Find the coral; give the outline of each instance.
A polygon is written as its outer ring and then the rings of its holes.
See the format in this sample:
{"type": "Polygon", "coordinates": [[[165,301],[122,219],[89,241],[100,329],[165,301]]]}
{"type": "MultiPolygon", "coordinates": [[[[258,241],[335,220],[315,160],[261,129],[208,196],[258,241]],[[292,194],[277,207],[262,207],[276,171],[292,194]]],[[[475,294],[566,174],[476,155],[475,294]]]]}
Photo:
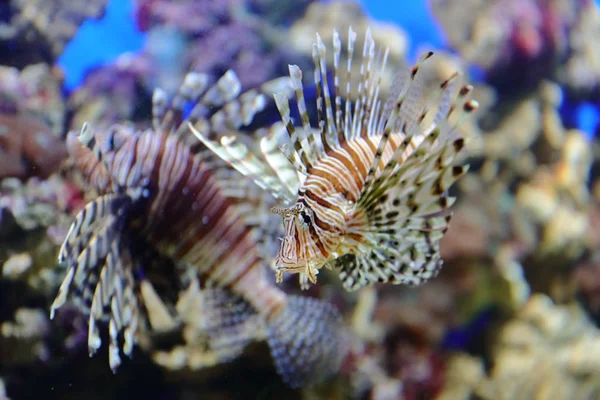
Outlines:
{"type": "Polygon", "coordinates": [[[47,177],[56,171],[67,154],[65,146],[61,139],[53,135],[51,131],[44,125],[35,120],[5,115],[0,114],[0,130],[3,134],[0,140],[0,178],[10,177],[27,178],[32,176],[47,177]]]}
{"type": "Polygon", "coordinates": [[[589,247],[588,238],[591,229],[588,218],[591,197],[587,183],[588,174],[595,158],[583,133],[576,130],[568,130],[562,125],[558,111],[561,101],[560,89],[554,84],[546,81],[540,84],[537,91],[524,97],[508,98],[489,98],[492,102],[483,106],[477,122],[465,122],[464,128],[472,161],[476,167],[459,183],[460,191],[459,200],[447,239],[442,242],[442,252],[449,263],[459,264],[465,260],[475,259],[493,267],[487,275],[499,291],[496,300],[516,311],[526,300],[531,289],[550,294],[556,299],[572,296],[569,274],[573,266],[589,247]],[[493,100],[503,100],[501,107],[494,104],[493,100]]]}
{"type": "Polygon", "coordinates": [[[590,228],[588,236],[587,248],[590,250],[587,253],[576,266],[573,278],[576,284],[579,296],[586,308],[598,326],[600,323],[600,251],[597,250],[600,248],[600,208],[596,201],[589,209],[589,220],[590,228]]]}
{"type": "Polygon", "coordinates": [[[507,91],[522,90],[524,86],[534,90],[540,79],[549,78],[557,80],[576,92],[587,95],[597,90],[600,69],[597,61],[598,47],[595,38],[600,27],[597,10],[593,1],[587,0],[570,1],[566,0],[471,0],[467,1],[429,0],[432,12],[444,31],[450,46],[458,50],[468,63],[474,63],[484,68],[488,75],[487,80],[500,90],[507,91]]]}
{"type": "Polygon", "coordinates": [[[62,91],[63,76],[59,69],[43,64],[31,64],[20,70],[10,67],[0,65],[0,113],[10,115],[17,115],[28,118],[34,118],[47,125],[55,135],[63,134],[65,115],[65,106],[62,91]]]}
{"type": "Polygon", "coordinates": [[[44,310],[21,308],[15,311],[14,321],[7,321],[0,324],[0,340],[4,349],[3,353],[1,357],[3,365],[18,364],[25,365],[37,360],[47,360],[49,356],[49,350],[43,342],[44,337],[48,335],[50,330],[49,322],[47,314],[44,310]]]}
{"type": "Polygon", "coordinates": [[[403,398],[407,399],[432,398],[442,386],[444,371],[444,360],[435,348],[450,328],[458,323],[458,319],[454,312],[457,307],[459,295],[455,286],[436,279],[423,286],[422,290],[416,291],[405,288],[365,288],[360,292],[351,318],[352,326],[357,338],[354,348],[355,359],[352,363],[350,375],[354,397],[360,397],[367,394],[374,399],[403,398]]]}
{"type": "Polygon", "coordinates": [[[262,0],[251,0],[207,1],[200,3],[187,0],[170,1],[158,0],[141,0],[136,2],[136,15],[139,28],[149,31],[149,41],[139,57],[146,58],[153,69],[148,77],[152,87],[162,87],[168,91],[174,90],[187,70],[192,70],[213,75],[220,75],[227,69],[235,70],[244,89],[250,88],[286,73],[285,65],[298,57],[289,48],[286,26],[296,15],[300,15],[302,11],[310,1],[304,0],[287,1],[285,4],[262,0]]]}
{"type": "Polygon", "coordinates": [[[561,67],[559,81],[564,84],[572,97],[582,99],[588,99],[594,101],[598,101],[600,94],[600,51],[598,43],[596,39],[600,33],[600,13],[596,4],[592,1],[586,1],[578,17],[578,21],[568,33],[569,49],[569,58],[561,67]]]}
{"type": "Polygon", "coordinates": [[[39,293],[48,295],[54,291],[60,282],[60,272],[55,269],[56,261],[56,252],[68,225],[69,214],[73,205],[70,201],[74,188],[56,175],[43,181],[34,177],[25,184],[16,179],[4,179],[0,185],[0,237],[2,244],[0,248],[0,260],[3,260],[2,277],[12,281],[25,283],[39,293]]]}
{"type": "Polygon", "coordinates": [[[81,24],[88,18],[97,18],[102,15],[108,0],[77,1],[65,0],[10,0],[2,6],[3,10],[0,25],[0,64],[15,66],[21,68],[27,65],[39,62],[53,64],[56,59],[62,52],[65,46],[74,36],[81,24]]]}
{"type": "Polygon", "coordinates": [[[43,64],[29,65],[21,71],[8,67],[0,67],[0,178],[9,177],[17,177],[23,179],[33,176],[47,177],[57,170],[61,162],[67,156],[65,144],[60,137],[63,128],[65,112],[61,91],[61,78],[57,71],[43,64]]]}
{"type": "Polygon", "coordinates": [[[544,398],[592,398],[598,396],[600,389],[600,364],[594,356],[600,344],[600,333],[590,322],[584,312],[577,305],[567,306],[555,306],[548,297],[541,295],[534,295],[513,321],[508,323],[499,330],[499,336],[493,349],[493,367],[490,373],[492,382],[482,385],[481,393],[490,393],[490,398],[518,398],[532,398],[535,393],[544,398]],[[505,386],[509,382],[513,382],[509,387],[505,386]]]}
{"type": "Polygon", "coordinates": [[[438,398],[446,400],[468,398],[468,394],[483,399],[583,399],[596,398],[600,393],[600,364],[595,356],[600,343],[600,333],[591,323],[581,308],[575,304],[567,306],[554,305],[547,296],[537,294],[532,296],[520,312],[497,331],[497,336],[492,343],[491,369],[487,374],[480,361],[475,358],[460,354],[452,356],[448,363],[448,377],[445,388],[438,398]]]}
{"type": "Polygon", "coordinates": [[[128,120],[149,120],[151,116],[139,110],[147,110],[151,103],[149,91],[144,86],[144,77],[150,69],[145,60],[135,55],[123,55],[112,64],[95,68],[87,73],[82,84],[69,95],[68,102],[69,109],[72,113],[69,129],[79,131],[84,122],[100,127],[106,127],[112,124],[128,120]]]}

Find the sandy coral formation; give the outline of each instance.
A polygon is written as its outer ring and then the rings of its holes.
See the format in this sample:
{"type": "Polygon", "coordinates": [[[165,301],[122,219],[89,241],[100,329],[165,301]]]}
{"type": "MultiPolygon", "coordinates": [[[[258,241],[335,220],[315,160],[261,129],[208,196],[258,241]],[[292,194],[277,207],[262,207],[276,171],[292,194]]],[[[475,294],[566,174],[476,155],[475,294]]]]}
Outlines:
{"type": "Polygon", "coordinates": [[[591,323],[582,309],[575,304],[561,306],[553,304],[546,295],[537,294],[532,296],[520,312],[512,319],[500,327],[492,344],[491,361],[491,369],[487,373],[480,360],[469,356],[460,354],[452,356],[448,362],[448,375],[445,388],[438,398],[444,400],[469,398],[469,395],[484,399],[585,399],[596,398],[600,393],[600,365],[595,355],[600,343],[600,332],[591,323]]]}
{"type": "Polygon", "coordinates": [[[21,68],[34,63],[43,62],[51,65],[62,52],[67,44],[75,35],[81,24],[88,18],[98,18],[102,16],[108,0],[77,1],[65,0],[8,0],[2,7],[2,12],[0,20],[0,63],[21,68]]]}
{"type": "Polygon", "coordinates": [[[4,350],[1,358],[3,365],[13,364],[26,365],[32,362],[47,360],[49,356],[49,350],[43,342],[44,337],[48,335],[50,330],[50,326],[46,310],[21,308],[15,311],[14,320],[4,322],[0,324],[0,340],[4,350]]]}
{"type": "Polygon", "coordinates": [[[467,1],[429,0],[433,15],[440,24],[450,45],[459,51],[466,61],[481,66],[488,74],[488,81],[502,91],[519,91],[524,85],[533,89],[542,78],[553,78],[580,95],[587,96],[597,91],[599,74],[597,33],[600,26],[597,9],[593,1],[587,0],[570,1],[566,0],[471,0],[467,1]]]}
{"type": "Polygon", "coordinates": [[[468,144],[474,168],[459,184],[461,193],[459,204],[447,238],[442,244],[442,251],[450,263],[472,257],[493,265],[493,275],[499,275],[512,294],[507,297],[516,309],[526,300],[531,289],[551,294],[554,298],[569,296],[568,275],[589,245],[588,240],[591,230],[588,217],[591,199],[587,182],[590,169],[594,160],[588,141],[581,131],[564,129],[558,111],[561,101],[560,90],[556,84],[544,81],[533,95],[513,100],[512,106],[506,99],[500,106],[490,103],[479,116],[478,120],[465,123],[465,133],[470,139],[468,144]]]}

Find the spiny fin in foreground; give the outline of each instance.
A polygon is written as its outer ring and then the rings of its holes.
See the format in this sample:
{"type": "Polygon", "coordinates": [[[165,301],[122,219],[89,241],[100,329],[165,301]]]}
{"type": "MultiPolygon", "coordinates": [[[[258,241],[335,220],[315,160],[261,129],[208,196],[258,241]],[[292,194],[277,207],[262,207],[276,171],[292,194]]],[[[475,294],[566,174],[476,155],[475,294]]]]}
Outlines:
{"type": "Polygon", "coordinates": [[[131,204],[131,199],[127,195],[107,194],[91,202],[78,213],[61,248],[59,260],[67,265],[67,274],[60,287],[59,292],[51,307],[51,319],[55,318],[55,311],[65,303],[70,292],[74,292],[74,301],[83,309],[89,311],[88,346],[91,356],[102,346],[97,323],[105,318],[109,320],[110,343],[109,348],[109,364],[114,373],[121,362],[119,340],[119,335],[124,334],[123,352],[130,357],[132,352],[139,323],[139,308],[137,303],[136,286],[133,275],[133,267],[129,264],[132,260],[123,242],[122,232],[126,219],[127,210],[131,204]]]}

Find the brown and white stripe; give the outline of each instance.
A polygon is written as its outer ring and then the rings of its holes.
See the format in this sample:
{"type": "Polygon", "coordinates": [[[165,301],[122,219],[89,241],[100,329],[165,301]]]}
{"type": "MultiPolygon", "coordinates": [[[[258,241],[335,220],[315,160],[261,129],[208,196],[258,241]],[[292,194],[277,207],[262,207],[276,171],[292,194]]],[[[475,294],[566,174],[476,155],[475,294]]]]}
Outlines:
{"type": "MultiPolygon", "coordinates": [[[[184,134],[190,125],[212,137],[218,137],[251,121],[254,114],[264,108],[266,88],[281,87],[287,80],[268,83],[261,91],[252,90],[240,95],[240,83],[230,70],[210,88],[204,75],[190,73],[169,108],[166,94],[159,90],[153,95],[153,128],[141,131],[129,124],[118,124],[106,130],[96,132],[86,124],[78,137],[70,133],[69,147],[77,165],[92,186],[102,195],[87,205],[76,217],[60,251],[59,260],[67,265],[67,275],[52,306],[51,315],[73,294],[76,304],[89,315],[88,347],[91,355],[100,347],[99,321],[109,319],[109,363],[114,372],[120,363],[119,336],[124,335],[123,353],[130,355],[140,326],[144,294],[151,290],[147,252],[183,266],[190,290],[199,290],[206,320],[205,328],[213,351],[220,351],[221,361],[226,361],[237,355],[252,338],[253,331],[245,323],[257,319],[266,324],[268,340],[278,372],[290,386],[299,386],[319,380],[337,370],[347,349],[338,312],[329,303],[288,296],[268,279],[265,266],[269,261],[269,241],[276,240],[269,210],[271,198],[255,188],[251,182],[232,174],[228,166],[196,142],[191,143],[184,134]],[[195,106],[185,119],[183,107],[190,102],[195,106]],[[325,342],[331,337],[340,338],[334,345],[325,342]]],[[[169,280],[172,270],[153,271],[169,280]]]]}
{"type": "MultiPolygon", "coordinates": [[[[266,153],[262,158],[250,153],[230,138],[217,143],[200,138],[216,153],[245,175],[286,203],[287,208],[278,207],[273,210],[283,217],[285,234],[276,261],[279,279],[282,272],[299,273],[301,284],[305,287],[308,280],[314,283],[319,269],[338,265],[345,288],[352,290],[373,282],[418,284],[433,276],[442,264],[439,258],[439,241],[450,217],[443,215],[454,200],[446,195],[453,182],[466,172],[466,167],[454,165],[465,141],[457,135],[456,128],[464,116],[478,107],[470,97],[472,86],[466,85],[457,91],[455,86],[458,75],[454,74],[431,92],[425,89],[421,67],[434,53],[426,53],[412,68],[400,71],[395,77],[386,100],[381,100],[380,91],[389,51],[378,48],[369,31],[366,32],[359,75],[356,80],[351,76],[356,35],[350,27],[348,34],[346,71],[342,73],[340,65],[342,46],[337,31],[333,36],[333,97],[330,93],[329,73],[326,63],[326,48],[319,35],[313,45],[314,81],[316,87],[317,129],[311,126],[302,85],[302,72],[296,65],[289,68],[301,121],[299,128],[293,122],[286,96],[274,96],[288,135],[287,142],[279,147],[300,178],[287,174],[288,180],[283,183],[279,167],[269,162],[266,153]]],[[[279,138],[269,137],[264,142],[286,142],[279,138]]]]}

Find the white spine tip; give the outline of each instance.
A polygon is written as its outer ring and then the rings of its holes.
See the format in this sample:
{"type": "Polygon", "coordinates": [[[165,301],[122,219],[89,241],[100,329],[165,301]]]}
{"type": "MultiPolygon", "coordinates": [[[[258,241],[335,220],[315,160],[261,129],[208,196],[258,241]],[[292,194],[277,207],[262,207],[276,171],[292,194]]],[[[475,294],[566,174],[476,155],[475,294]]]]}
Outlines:
{"type": "Polygon", "coordinates": [[[165,103],[167,100],[167,96],[166,92],[163,89],[157,88],[153,91],[152,101],[155,103],[160,103],[158,104],[165,103]]]}
{"type": "Polygon", "coordinates": [[[90,141],[93,135],[93,134],[88,123],[89,122],[84,122],[81,129],[78,139],[82,144],[87,145],[90,141]]]}
{"type": "Polygon", "coordinates": [[[348,34],[349,36],[349,40],[353,42],[356,39],[357,35],[355,31],[353,30],[351,26],[349,26],[348,34]]]}

